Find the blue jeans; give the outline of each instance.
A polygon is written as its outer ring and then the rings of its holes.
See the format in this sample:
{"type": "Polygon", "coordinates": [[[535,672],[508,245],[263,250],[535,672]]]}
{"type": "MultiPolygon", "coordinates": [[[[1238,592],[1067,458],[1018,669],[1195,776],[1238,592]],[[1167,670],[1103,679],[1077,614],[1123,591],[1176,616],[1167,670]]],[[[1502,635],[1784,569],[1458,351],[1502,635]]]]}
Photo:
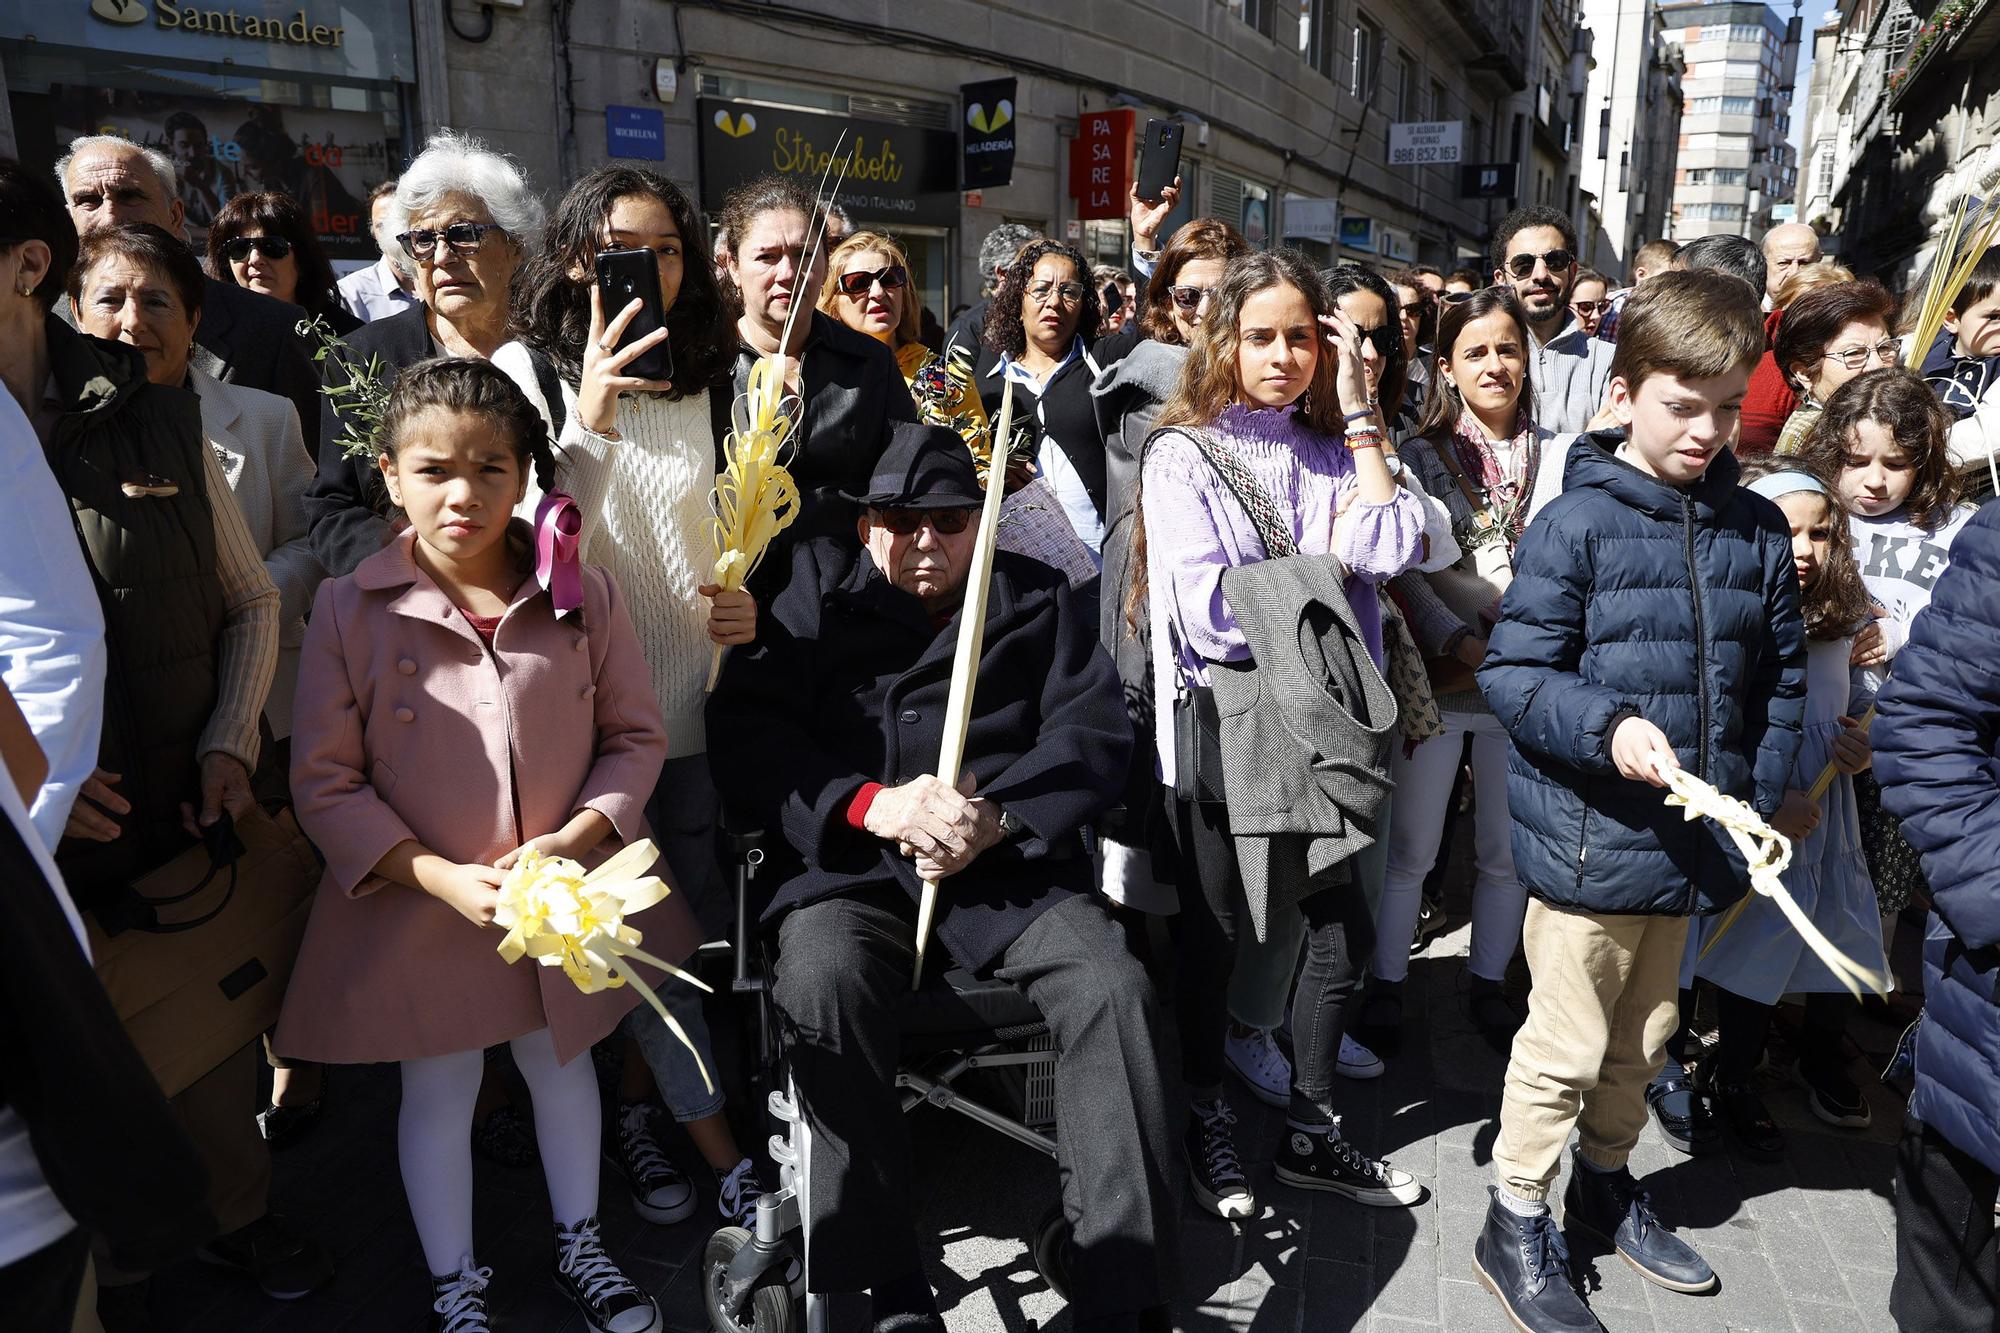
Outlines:
{"type": "MultiPolygon", "coordinates": [[[[647,809],[647,820],[669,869],[673,892],[685,894],[685,903],[709,931],[712,921],[727,920],[729,905],[714,851],[719,805],[704,754],[668,760],[647,809]]],[[[718,1084],[713,1092],[705,1088],[693,1056],[650,1007],[641,1003],[626,1016],[621,1029],[638,1043],[666,1106],[677,1122],[685,1123],[720,1113],[726,1101],[718,1084]]],[[[699,1051],[713,1078],[716,1070],[703,1007],[703,992],[671,978],[658,990],[661,1000],[699,1051]]]]}

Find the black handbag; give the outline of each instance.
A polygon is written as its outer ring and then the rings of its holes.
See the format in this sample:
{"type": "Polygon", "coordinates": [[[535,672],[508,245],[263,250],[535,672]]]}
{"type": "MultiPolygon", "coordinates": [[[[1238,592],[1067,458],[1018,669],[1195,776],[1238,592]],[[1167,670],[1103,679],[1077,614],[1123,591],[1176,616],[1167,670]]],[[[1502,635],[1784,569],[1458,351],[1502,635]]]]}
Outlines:
{"type": "MultiPolygon", "coordinates": [[[[1219,713],[1210,686],[1194,684],[1180,671],[1180,640],[1169,617],[1168,631],[1176,652],[1176,693],[1173,705],[1175,757],[1175,793],[1178,798],[1195,804],[1224,804],[1225,798],[1219,713]]],[[[1250,519],[1270,559],[1297,555],[1296,543],[1280,521],[1276,505],[1237,456],[1207,432],[1185,427],[1174,427],[1189,437],[1250,519]]]]}

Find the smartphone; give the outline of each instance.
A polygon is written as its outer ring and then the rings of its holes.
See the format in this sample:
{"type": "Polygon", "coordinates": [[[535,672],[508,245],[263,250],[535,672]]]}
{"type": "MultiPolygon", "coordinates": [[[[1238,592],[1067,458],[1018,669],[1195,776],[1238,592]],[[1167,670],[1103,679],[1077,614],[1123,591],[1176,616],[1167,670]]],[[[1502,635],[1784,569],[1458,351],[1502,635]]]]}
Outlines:
{"type": "MultiPolygon", "coordinates": [[[[642,306],[627,326],[615,347],[621,348],[664,326],[664,310],[658,282],[657,256],[648,249],[606,250],[596,256],[595,269],[606,324],[611,323],[636,297],[642,306]]],[[[670,340],[663,340],[627,365],[624,374],[635,377],[670,382],[673,368],[670,340]]]]}
{"type": "Polygon", "coordinates": [[[1161,199],[1166,188],[1172,186],[1178,174],[1185,126],[1177,121],[1149,119],[1144,131],[1136,191],[1139,199],[1155,201],[1161,199]]]}

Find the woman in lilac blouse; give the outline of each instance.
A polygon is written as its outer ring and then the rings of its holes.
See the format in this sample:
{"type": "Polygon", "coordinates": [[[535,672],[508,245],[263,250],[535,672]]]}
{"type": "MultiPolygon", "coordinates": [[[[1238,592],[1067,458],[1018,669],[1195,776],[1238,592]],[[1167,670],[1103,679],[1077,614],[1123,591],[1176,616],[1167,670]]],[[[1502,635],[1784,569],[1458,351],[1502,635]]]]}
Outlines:
{"type": "MultiPolygon", "coordinates": [[[[1158,699],[1174,698],[1177,683],[1207,684],[1207,663],[1247,659],[1249,651],[1220,589],[1224,570],[1267,558],[1255,526],[1195,444],[1196,432],[1239,458],[1272,500],[1302,554],[1336,554],[1349,571],[1346,591],[1377,664],[1382,656],[1377,585],[1419,561],[1424,517],[1417,497],[1394,481],[1384,456],[1385,424],[1368,391],[1363,335],[1332,301],[1319,275],[1292,251],[1243,255],[1227,267],[1143,462],[1140,521],[1158,699]]],[[[1184,1145],[1196,1199],[1222,1217],[1250,1217],[1256,1208],[1232,1139],[1234,1116],[1222,1094],[1226,996],[1245,901],[1225,809],[1169,798],[1181,862],[1181,930],[1177,1005],[1183,1064],[1194,1107],[1184,1145]]],[[[1372,950],[1373,926],[1363,894],[1343,885],[1304,898],[1308,948],[1294,1007],[1295,1059],[1286,1132],[1275,1162],[1280,1181],[1384,1206],[1415,1204],[1422,1190],[1408,1174],[1363,1154],[1339,1135],[1330,1091],[1344,1015],[1372,950]]],[[[1164,782],[1174,783],[1171,731],[1161,727],[1159,749],[1164,782]]]]}

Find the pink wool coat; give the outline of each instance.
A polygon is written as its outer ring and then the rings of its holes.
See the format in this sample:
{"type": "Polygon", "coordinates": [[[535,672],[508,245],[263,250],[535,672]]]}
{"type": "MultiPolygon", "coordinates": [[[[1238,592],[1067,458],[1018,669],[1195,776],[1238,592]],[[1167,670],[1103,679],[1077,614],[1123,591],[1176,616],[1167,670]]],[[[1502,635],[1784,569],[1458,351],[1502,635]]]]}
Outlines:
{"type": "MultiPolygon", "coordinates": [[[[480,929],[440,900],[372,873],[382,856],[407,839],[460,863],[489,863],[531,837],[555,831],[585,807],[603,813],[624,843],[646,836],[643,813],[668,748],[647,665],[614,583],[597,567],[584,568],[583,624],[556,620],[549,596],[529,577],[512,599],[489,650],[462,614],[412,559],[413,532],[319,589],[304,642],[294,720],[292,786],[299,821],[328,861],[273,1042],[283,1056],[338,1064],[423,1058],[490,1046],[547,1027],[564,1062],[608,1034],[639,999],[631,985],[586,996],[557,968],[501,961],[498,929],[480,929]]],[[[699,928],[678,893],[631,919],[649,952],[678,963],[699,944],[699,928]]],[[[646,970],[648,984],[683,985],[646,970]]]]}

